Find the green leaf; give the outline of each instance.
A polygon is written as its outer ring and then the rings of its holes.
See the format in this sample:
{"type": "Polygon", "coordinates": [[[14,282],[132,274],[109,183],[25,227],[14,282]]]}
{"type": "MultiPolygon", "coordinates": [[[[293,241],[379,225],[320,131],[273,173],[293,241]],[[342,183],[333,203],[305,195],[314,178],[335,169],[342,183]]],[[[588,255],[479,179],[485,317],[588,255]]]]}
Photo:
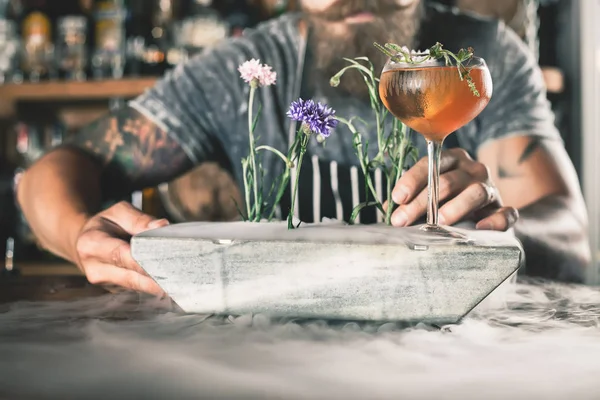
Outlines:
{"type": "Polygon", "coordinates": [[[353,59],[355,60],[368,62],[367,63],[369,68],[371,72],[371,76],[374,77],[375,77],[375,72],[373,63],[372,63],[368,57],[357,57],[353,59]]]}
{"type": "Polygon", "coordinates": [[[240,207],[237,201],[232,197],[231,198],[235,205],[238,212],[242,218],[244,222],[247,222],[248,220],[247,216],[245,216],[243,212],[242,212],[240,207]]]}
{"type": "Polygon", "coordinates": [[[354,208],[351,215],[349,222],[351,225],[355,223],[355,221],[359,214],[364,208],[372,206],[377,206],[381,204],[377,201],[371,201],[369,202],[365,202],[361,203],[354,208]]]}
{"type": "Polygon", "coordinates": [[[369,123],[364,119],[360,117],[356,116],[355,116],[351,119],[362,123],[367,127],[368,127],[372,124],[369,123]]]}
{"type": "Polygon", "coordinates": [[[386,43],[385,46],[388,49],[394,51],[398,53],[407,54],[405,50],[400,46],[396,44],[392,43],[386,43]]]}
{"type": "Polygon", "coordinates": [[[419,153],[418,148],[414,147],[412,147],[410,151],[410,155],[412,158],[414,163],[418,162],[419,158],[419,153]]]}
{"type": "Polygon", "coordinates": [[[257,112],[254,118],[254,120],[252,126],[251,131],[254,132],[258,121],[258,119],[262,109],[262,105],[259,103],[257,112]]]}
{"type": "Polygon", "coordinates": [[[350,63],[358,69],[362,71],[368,75],[371,76],[373,75],[371,70],[365,66],[354,59],[343,57],[342,59],[350,63]]]}
{"type": "Polygon", "coordinates": [[[387,56],[391,58],[392,60],[396,62],[400,62],[400,58],[397,57],[396,54],[385,47],[376,42],[372,44],[387,56]]]}
{"type": "Polygon", "coordinates": [[[375,170],[381,167],[385,167],[386,165],[385,163],[379,160],[374,159],[372,160],[371,160],[368,166],[369,169],[371,170],[375,170]]]}

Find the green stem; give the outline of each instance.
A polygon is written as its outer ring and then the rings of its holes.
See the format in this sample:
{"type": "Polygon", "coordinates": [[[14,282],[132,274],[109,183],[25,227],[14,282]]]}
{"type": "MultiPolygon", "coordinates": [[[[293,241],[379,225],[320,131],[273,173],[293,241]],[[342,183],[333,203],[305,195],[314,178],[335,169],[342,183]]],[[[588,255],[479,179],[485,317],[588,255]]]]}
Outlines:
{"type": "Polygon", "coordinates": [[[388,206],[385,213],[385,224],[390,225],[391,225],[391,217],[393,209],[395,205],[395,203],[393,202],[391,194],[392,194],[392,179],[391,181],[389,174],[387,178],[386,189],[388,202],[388,206]]]}
{"type": "Polygon", "coordinates": [[[270,146],[266,145],[261,145],[263,146],[258,146],[255,151],[265,150],[269,151],[275,154],[281,158],[287,166],[288,165],[289,165],[291,161],[284,154],[278,150],[270,146]]]}
{"type": "Polygon", "coordinates": [[[365,178],[368,187],[373,197],[377,202],[377,206],[383,213],[383,207],[377,196],[377,192],[374,187],[370,174],[368,170],[368,161],[365,156],[363,152],[362,137],[358,132],[354,126],[351,121],[345,119],[337,116],[337,120],[345,124],[354,136],[355,138],[354,147],[356,151],[357,157],[359,158],[361,169],[365,178]]]}
{"type": "Polygon", "coordinates": [[[308,143],[310,136],[300,133],[305,136],[301,139],[301,143],[300,152],[298,159],[297,168],[294,187],[292,193],[292,199],[291,206],[288,217],[288,229],[294,229],[293,220],[295,204],[296,196],[298,190],[299,182],[300,175],[303,158],[306,152],[308,143]]]}
{"type": "MultiPolygon", "coordinates": [[[[383,212],[383,207],[379,198],[378,198],[376,189],[374,187],[371,177],[370,172],[367,167],[367,163],[365,159],[359,156],[360,158],[360,163],[363,174],[368,187],[371,193],[377,204],[376,203],[377,208],[383,212]]],[[[359,149],[358,147],[357,150],[362,152],[362,145],[359,145],[359,149]]]]}
{"type": "Polygon", "coordinates": [[[279,189],[274,200],[273,206],[271,211],[268,217],[268,219],[270,222],[273,218],[275,214],[277,206],[279,203],[285,192],[285,188],[286,188],[290,178],[290,168],[286,166],[286,169],[281,179],[281,181],[279,189]]]}
{"type": "Polygon", "coordinates": [[[249,188],[248,179],[247,160],[243,160],[242,164],[243,168],[243,176],[245,192],[245,198],[247,214],[246,216],[246,220],[250,220],[251,216],[250,190],[249,188]]]}
{"type": "MultiPolygon", "coordinates": [[[[292,145],[288,151],[288,156],[286,157],[280,152],[278,150],[271,148],[276,154],[279,154],[282,159],[285,163],[285,170],[280,182],[279,188],[275,197],[271,211],[268,217],[269,222],[273,219],[277,207],[280,201],[284,194],[290,179],[290,172],[293,160],[293,156],[296,152],[297,147],[299,142],[298,139],[298,134],[292,145]]],[[[261,146],[256,150],[264,148],[267,149],[271,146],[261,146]]]]}
{"type": "Polygon", "coordinates": [[[398,129],[397,126],[400,122],[395,120],[393,132],[397,135],[396,140],[400,141],[400,145],[398,147],[397,161],[392,168],[392,173],[394,177],[393,181],[388,175],[387,184],[387,191],[388,207],[385,214],[385,222],[387,225],[391,225],[391,217],[395,204],[392,199],[392,192],[394,185],[398,182],[402,175],[404,163],[406,158],[406,151],[409,146],[409,139],[407,136],[407,130],[406,126],[402,124],[403,128],[402,130],[398,129]]]}
{"type": "MultiPolygon", "coordinates": [[[[406,158],[407,150],[410,144],[410,139],[411,138],[407,137],[408,129],[406,125],[402,124],[403,129],[401,131],[400,149],[398,157],[398,161],[396,164],[396,176],[395,183],[399,180],[402,174],[406,158]]],[[[397,123],[401,124],[398,120],[397,123]]]]}
{"type": "Polygon", "coordinates": [[[249,143],[249,151],[251,168],[253,176],[254,211],[253,218],[254,222],[260,220],[261,215],[261,207],[259,203],[259,198],[258,194],[259,188],[258,175],[258,171],[256,163],[256,153],[253,122],[253,107],[256,88],[254,85],[250,85],[250,90],[248,110],[249,143]]]}
{"type": "Polygon", "coordinates": [[[268,216],[268,221],[272,220],[276,211],[277,206],[279,203],[285,191],[285,189],[289,181],[291,160],[278,150],[270,146],[266,145],[263,145],[256,148],[257,151],[264,150],[270,151],[280,157],[284,161],[285,167],[284,173],[281,179],[279,187],[275,197],[271,211],[268,216]]]}

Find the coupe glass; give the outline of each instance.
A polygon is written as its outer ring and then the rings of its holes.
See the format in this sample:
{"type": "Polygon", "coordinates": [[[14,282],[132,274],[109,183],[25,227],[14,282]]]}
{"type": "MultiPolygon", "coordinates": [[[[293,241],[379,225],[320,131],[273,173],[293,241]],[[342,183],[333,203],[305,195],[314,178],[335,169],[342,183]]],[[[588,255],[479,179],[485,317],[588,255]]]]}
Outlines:
{"type": "MultiPolygon", "coordinates": [[[[426,139],[428,151],[428,196],[427,223],[418,228],[424,231],[443,238],[462,240],[469,240],[465,236],[455,231],[451,231],[438,224],[439,181],[439,169],[441,152],[445,138],[474,119],[488,104],[492,94],[493,87],[490,72],[483,58],[473,57],[462,64],[467,69],[478,94],[474,94],[465,76],[462,80],[456,64],[448,64],[443,60],[428,60],[420,64],[393,61],[389,58],[381,75],[379,87],[379,94],[385,106],[396,118],[426,139]]],[[[427,53],[413,54],[413,59],[426,58],[427,53]]]]}

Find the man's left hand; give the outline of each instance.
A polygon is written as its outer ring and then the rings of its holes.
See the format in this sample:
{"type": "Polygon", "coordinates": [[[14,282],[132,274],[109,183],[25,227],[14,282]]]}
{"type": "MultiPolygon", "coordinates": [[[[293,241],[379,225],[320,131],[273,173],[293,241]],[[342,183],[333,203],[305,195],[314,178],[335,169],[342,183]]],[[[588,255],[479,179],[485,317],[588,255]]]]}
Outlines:
{"type": "MultiPolygon", "coordinates": [[[[440,203],[439,220],[440,225],[451,225],[464,220],[471,220],[475,222],[478,229],[505,231],[513,226],[518,218],[518,211],[512,207],[503,207],[500,195],[490,178],[489,169],[483,163],[473,160],[466,151],[457,148],[443,151],[440,164],[439,199],[440,203]]],[[[419,161],[399,179],[392,193],[392,200],[400,206],[392,214],[392,224],[398,227],[410,225],[427,213],[428,196],[427,192],[428,170],[428,160],[426,156],[419,161]]]]}

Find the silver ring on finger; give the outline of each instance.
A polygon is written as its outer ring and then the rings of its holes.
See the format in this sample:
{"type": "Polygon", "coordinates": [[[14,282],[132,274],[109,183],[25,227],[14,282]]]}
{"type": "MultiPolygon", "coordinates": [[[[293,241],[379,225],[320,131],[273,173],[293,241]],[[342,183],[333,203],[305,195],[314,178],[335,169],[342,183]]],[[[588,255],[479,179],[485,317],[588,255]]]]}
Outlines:
{"type": "Polygon", "coordinates": [[[486,183],[482,183],[487,193],[488,204],[491,204],[499,201],[500,197],[497,188],[494,186],[486,183]]]}

